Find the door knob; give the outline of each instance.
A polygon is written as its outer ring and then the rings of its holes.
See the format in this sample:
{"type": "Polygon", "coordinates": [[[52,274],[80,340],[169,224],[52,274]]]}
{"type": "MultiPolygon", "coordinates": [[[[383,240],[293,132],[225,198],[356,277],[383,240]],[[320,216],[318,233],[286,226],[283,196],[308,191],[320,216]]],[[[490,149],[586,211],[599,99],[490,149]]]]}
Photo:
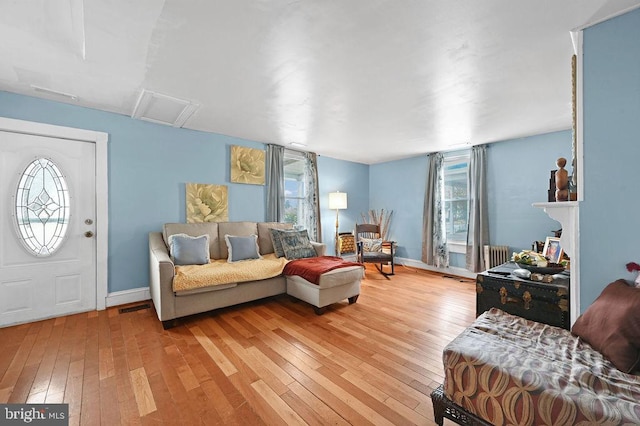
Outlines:
{"type": "Polygon", "coordinates": [[[90,238],[94,236],[94,233],[90,231],[88,231],[84,233],[84,235],[86,238],[90,238]]]}

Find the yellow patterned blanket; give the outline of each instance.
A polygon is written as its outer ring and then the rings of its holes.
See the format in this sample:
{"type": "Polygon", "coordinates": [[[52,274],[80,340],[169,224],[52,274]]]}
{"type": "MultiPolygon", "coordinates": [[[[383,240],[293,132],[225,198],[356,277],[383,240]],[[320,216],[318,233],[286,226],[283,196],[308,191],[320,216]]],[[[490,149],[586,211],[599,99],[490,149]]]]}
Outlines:
{"type": "Polygon", "coordinates": [[[175,275],[173,281],[173,290],[178,291],[191,290],[205,287],[239,282],[252,281],[271,278],[280,275],[287,262],[286,257],[278,258],[273,254],[267,254],[261,259],[241,261],[240,262],[228,263],[226,259],[216,260],[212,260],[211,263],[204,265],[188,265],[175,267],[175,275]]]}

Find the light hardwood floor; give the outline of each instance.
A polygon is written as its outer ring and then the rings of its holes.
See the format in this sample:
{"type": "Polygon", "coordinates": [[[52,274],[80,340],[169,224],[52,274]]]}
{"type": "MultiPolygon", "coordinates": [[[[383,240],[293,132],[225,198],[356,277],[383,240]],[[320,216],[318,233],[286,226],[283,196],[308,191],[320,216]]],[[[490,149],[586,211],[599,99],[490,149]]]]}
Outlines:
{"type": "Polygon", "coordinates": [[[349,306],[346,301],[331,306],[323,316],[316,316],[311,306],[285,295],[186,318],[171,330],[164,331],[152,308],[120,313],[119,307],[0,329],[0,403],[69,403],[70,424],[94,425],[139,424],[236,424],[241,425],[318,424],[409,424],[434,425],[430,393],[444,379],[441,355],[444,346],[475,319],[475,285],[469,280],[454,279],[405,267],[399,267],[389,281],[370,267],[367,271],[358,302],[349,306]]]}

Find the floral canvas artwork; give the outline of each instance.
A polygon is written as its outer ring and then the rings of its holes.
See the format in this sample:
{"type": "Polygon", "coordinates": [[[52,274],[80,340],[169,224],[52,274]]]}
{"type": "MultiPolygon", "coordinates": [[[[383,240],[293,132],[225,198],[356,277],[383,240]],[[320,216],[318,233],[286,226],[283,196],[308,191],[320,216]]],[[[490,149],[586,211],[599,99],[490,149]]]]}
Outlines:
{"type": "Polygon", "coordinates": [[[223,222],[228,221],[228,191],[226,185],[186,183],[186,219],[187,223],[217,222],[223,222]]]}
{"type": "Polygon", "coordinates": [[[230,178],[231,182],[237,183],[265,185],[265,152],[262,150],[239,146],[232,146],[231,151],[230,178]]]}

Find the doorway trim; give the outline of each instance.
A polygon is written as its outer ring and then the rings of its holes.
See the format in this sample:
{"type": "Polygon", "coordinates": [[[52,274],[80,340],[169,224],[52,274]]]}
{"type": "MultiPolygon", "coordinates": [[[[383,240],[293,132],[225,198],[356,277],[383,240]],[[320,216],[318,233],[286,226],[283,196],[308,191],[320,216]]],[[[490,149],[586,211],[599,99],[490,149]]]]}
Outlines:
{"type": "Polygon", "coordinates": [[[0,117],[0,131],[65,139],[90,142],[95,144],[96,188],[96,230],[95,234],[96,244],[96,310],[104,310],[106,306],[106,299],[108,292],[108,157],[108,133],[61,126],[8,118],[0,117]]]}

